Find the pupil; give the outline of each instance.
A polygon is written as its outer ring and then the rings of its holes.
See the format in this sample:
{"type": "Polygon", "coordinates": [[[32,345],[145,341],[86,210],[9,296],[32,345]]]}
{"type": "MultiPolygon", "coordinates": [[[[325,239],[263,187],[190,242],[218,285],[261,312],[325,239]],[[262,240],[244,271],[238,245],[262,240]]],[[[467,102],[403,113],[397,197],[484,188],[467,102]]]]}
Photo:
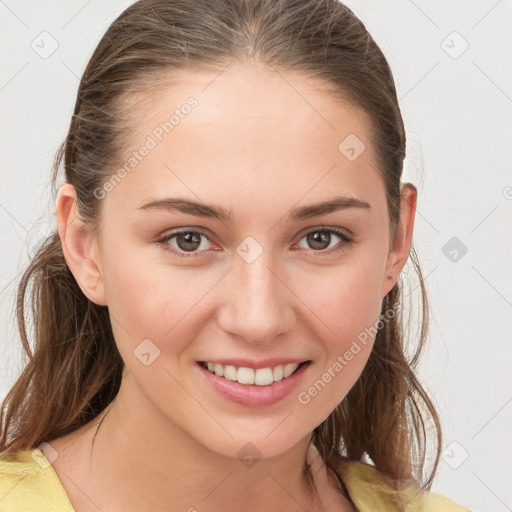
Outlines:
{"type": "Polygon", "coordinates": [[[330,234],[325,231],[319,231],[311,234],[308,241],[313,248],[319,249],[323,249],[329,246],[329,242],[330,234]],[[325,246],[325,241],[327,243],[325,246]]]}
{"type": "Polygon", "coordinates": [[[196,235],[198,234],[188,233],[181,233],[183,234],[179,234],[177,238],[178,244],[182,250],[192,250],[196,249],[200,245],[200,241],[198,236],[196,235]],[[182,247],[180,241],[181,243],[184,239],[185,244],[191,244],[194,246],[192,247],[182,247]]]}

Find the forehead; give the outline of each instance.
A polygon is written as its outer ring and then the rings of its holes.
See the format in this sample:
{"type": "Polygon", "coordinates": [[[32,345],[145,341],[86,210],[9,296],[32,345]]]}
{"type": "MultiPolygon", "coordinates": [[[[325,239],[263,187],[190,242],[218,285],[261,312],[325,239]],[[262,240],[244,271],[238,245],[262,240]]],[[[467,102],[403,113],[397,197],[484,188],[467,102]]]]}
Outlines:
{"type": "Polygon", "coordinates": [[[200,71],[180,74],[177,81],[168,87],[162,86],[132,103],[130,141],[122,165],[128,161],[133,152],[140,153],[144,146],[150,147],[142,158],[138,155],[135,165],[126,167],[130,171],[110,195],[114,199],[123,195],[124,201],[134,208],[145,198],[179,194],[206,200],[215,197],[214,203],[234,204],[233,192],[243,201],[251,200],[261,206],[296,204],[305,194],[312,201],[333,192],[359,197],[364,200],[382,198],[382,186],[372,145],[369,138],[370,117],[352,101],[328,91],[329,84],[300,73],[274,69],[251,61],[244,64],[232,64],[218,71],[200,71]]]}

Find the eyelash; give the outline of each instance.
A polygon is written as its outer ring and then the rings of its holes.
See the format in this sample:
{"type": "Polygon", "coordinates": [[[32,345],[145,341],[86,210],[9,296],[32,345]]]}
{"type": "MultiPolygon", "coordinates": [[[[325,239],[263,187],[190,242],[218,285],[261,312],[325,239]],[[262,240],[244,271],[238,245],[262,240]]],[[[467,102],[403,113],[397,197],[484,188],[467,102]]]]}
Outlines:
{"type": "MultiPolygon", "coordinates": [[[[183,229],[185,230],[176,231],[157,240],[154,242],[158,245],[165,251],[181,258],[196,257],[203,251],[186,253],[182,251],[181,252],[170,248],[167,244],[170,240],[180,234],[187,233],[191,233],[200,235],[210,242],[211,242],[210,238],[203,232],[199,230],[195,230],[183,229]]],[[[304,234],[300,239],[301,240],[309,234],[319,232],[324,232],[333,233],[341,239],[343,243],[342,243],[341,247],[336,248],[336,247],[326,250],[311,250],[314,257],[320,257],[344,250],[346,245],[351,245],[355,240],[342,231],[334,228],[316,228],[304,234]]]]}

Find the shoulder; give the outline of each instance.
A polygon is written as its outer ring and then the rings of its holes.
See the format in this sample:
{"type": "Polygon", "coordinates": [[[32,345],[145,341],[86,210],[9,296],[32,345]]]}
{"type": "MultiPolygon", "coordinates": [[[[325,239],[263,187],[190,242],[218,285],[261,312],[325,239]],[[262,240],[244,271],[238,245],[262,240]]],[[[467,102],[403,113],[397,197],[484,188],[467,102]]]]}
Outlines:
{"type": "Polygon", "coordinates": [[[381,473],[372,465],[356,461],[344,461],[338,465],[338,471],[354,504],[359,512],[369,512],[375,510],[382,512],[390,512],[400,510],[407,512],[419,511],[428,512],[471,512],[467,508],[439,494],[424,491],[415,484],[410,482],[398,489],[392,484],[392,480],[381,473]]]}
{"type": "Polygon", "coordinates": [[[57,510],[61,512],[73,512],[73,509],[55,471],[40,449],[18,451],[13,454],[0,454],[0,510],[12,512],[48,512],[57,510]]]}

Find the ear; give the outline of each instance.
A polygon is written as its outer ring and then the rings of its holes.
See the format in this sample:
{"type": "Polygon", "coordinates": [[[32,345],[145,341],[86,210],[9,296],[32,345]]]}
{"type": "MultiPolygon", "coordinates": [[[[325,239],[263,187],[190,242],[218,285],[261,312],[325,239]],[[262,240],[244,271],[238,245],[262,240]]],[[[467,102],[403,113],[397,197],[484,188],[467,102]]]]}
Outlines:
{"type": "Polygon", "coordinates": [[[414,185],[405,182],[401,187],[401,201],[399,223],[392,246],[387,259],[385,273],[383,277],[382,298],[391,290],[396,283],[399,275],[403,269],[408,259],[412,242],[417,200],[417,190],[414,185]]]}
{"type": "Polygon", "coordinates": [[[99,305],[106,305],[103,277],[95,238],[92,229],[84,223],[78,212],[76,204],[76,191],[73,185],[66,183],[60,187],[56,201],[56,211],[58,230],[65,258],[69,268],[83,292],[91,301],[99,305]]]}

